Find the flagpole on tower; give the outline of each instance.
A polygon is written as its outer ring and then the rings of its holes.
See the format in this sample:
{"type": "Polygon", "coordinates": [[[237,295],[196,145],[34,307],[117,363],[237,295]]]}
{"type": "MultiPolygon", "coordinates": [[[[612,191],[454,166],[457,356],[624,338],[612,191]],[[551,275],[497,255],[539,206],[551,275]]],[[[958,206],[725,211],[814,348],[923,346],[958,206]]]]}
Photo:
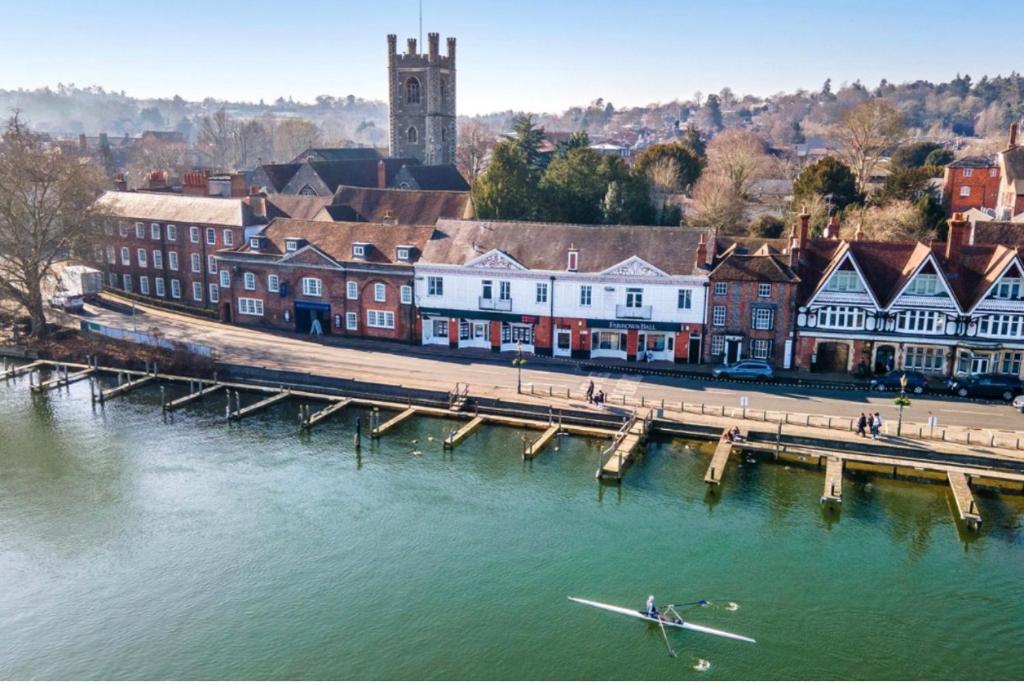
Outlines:
{"type": "Polygon", "coordinates": [[[423,44],[422,31],[422,0],[419,0],[419,43],[422,47],[423,44]]]}

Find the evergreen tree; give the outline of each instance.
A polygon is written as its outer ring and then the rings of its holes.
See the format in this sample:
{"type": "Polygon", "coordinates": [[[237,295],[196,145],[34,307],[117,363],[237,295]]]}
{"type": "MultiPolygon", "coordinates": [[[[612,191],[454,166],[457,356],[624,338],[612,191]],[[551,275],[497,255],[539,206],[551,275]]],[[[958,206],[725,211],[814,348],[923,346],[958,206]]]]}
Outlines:
{"type": "Polygon", "coordinates": [[[531,219],[535,214],[538,202],[537,175],[529,165],[522,149],[512,141],[503,141],[494,146],[489,164],[476,180],[472,186],[474,204],[480,219],[531,219]]]}
{"type": "Polygon", "coordinates": [[[514,138],[512,142],[521,153],[530,167],[535,170],[541,170],[544,165],[544,160],[539,151],[544,138],[544,128],[535,125],[531,115],[519,115],[513,119],[514,138]]]}

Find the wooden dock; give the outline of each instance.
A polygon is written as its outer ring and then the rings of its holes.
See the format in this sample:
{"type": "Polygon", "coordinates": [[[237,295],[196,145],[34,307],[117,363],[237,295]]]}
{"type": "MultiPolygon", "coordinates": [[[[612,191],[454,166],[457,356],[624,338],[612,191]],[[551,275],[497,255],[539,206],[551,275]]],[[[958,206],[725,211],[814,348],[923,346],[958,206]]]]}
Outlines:
{"type": "Polygon", "coordinates": [[[826,474],[823,494],[819,501],[824,504],[839,504],[842,500],[842,479],[844,467],[844,460],[837,457],[829,457],[826,462],[826,474]]]}
{"type": "Polygon", "coordinates": [[[46,367],[51,365],[49,362],[37,361],[25,365],[17,366],[6,370],[0,373],[0,380],[5,380],[12,379],[25,374],[30,373],[36,369],[46,367]]]}
{"type": "Polygon", "coordinates": [[[597,474],[597,478],[609,478],[621,480],[626,467],[645,442],[648,434],[653,414],[652,410],[644,417],[634,414],[627,426],[618,434],[614,443],[605,453],[607,457],[597,474]]]}
{"type": "Polygon", "coordinates": [[[204,387],[200,384],[200,389],[197,391],[167,403],[164,408],[169,411],[174,411],[200,399],[214,393],[224,389],[225,385],[217,383],[213,383],[204,387]]]}
{"type": "Polygon", "coordinates": [[[479,428],[485,422],[485,417],[476,416],[456,432],[445,439],[443,446],[450,449],[458,445],[479,428]]]}
{"type": "Polygon", "coordinates": [[[725,430],[722,434],[705,475],[704,480],[708,485],[716,486],[720,484],[733,448],[735,444],[729,436],[729,431],[725,430]]]}
{"type": "Polygon", "coordinates": [[[273,405],[290,397],[293,393],[289,390],[285,390],[273,395],[272,396],[243,408],[239,408],[230,414],[228,419],[237,421],[263,410],[273,405]]]}
{"type": "Polygon", "coordinates": [[[98,400],[102,403],[122,395],[126,394],[139,387],[155,380],[157,376],[151,375],[144,375],[134,380],[130,380],[114,388],[107,390],[101,390],[98,400]]]}
{"type": "Polygon", "coordinates": [[[982,519],[970,488],[970,478],[965,473],[959,472],[947,471],[947,479],[956,503],[960,519],[970,528],[976,529],[980,527],[982,519]]]}
{"type": "Polygon", "coordinates": [[[532,459],[536,457],[559,432],[561,426],[553,425],[543,432],[541,436],[527,447],[523,454],[523,459],[532,459]]]}
{"type": "Polygon", "coordinates": [[[408,407],[408,408],[373,429],[370,436],[377,438],[386,433],[417,414],[418,410],[416,407],[408,407]]]}
{"type": "Polygon", "coordinates": [[[303,424],[303,428],[310,429],[322,422],[351,404],[352,399],[343,399],[309,416],[303,424]]]}
{"type": "Polygon", "coordinates": [[[89,378],[95,372],[91,369],[68,375],[61,375],[58,371],[58,377],[40,384],[32,387],[33,392],[41,393],[62,387],[69,386],[75,382],[89,378]]]}

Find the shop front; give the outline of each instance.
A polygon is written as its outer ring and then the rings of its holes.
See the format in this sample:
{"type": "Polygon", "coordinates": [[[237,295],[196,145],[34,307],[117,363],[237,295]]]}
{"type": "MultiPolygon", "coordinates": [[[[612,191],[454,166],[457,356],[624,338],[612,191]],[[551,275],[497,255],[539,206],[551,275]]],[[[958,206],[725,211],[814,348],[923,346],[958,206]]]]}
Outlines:
{"type": "Polygon", "coordinates": [[[421,339],[423,345],[446,345],[462,349],[473,348],[506,351],[515,351],[519,349],[527,353],[534,353],[536,340],[536,317],[488,312],[487,318],[482,318],[482,312],[441,309],[421,310],[422,334],[421,339]]]}
{"type": "Polygon", "coordinates": [[[590,357],[646,361],[674,361],[681,328],[680,323],[664,322],[645,322],[610,320],[588,320],[587,324],[590,330],[590,357]]]}

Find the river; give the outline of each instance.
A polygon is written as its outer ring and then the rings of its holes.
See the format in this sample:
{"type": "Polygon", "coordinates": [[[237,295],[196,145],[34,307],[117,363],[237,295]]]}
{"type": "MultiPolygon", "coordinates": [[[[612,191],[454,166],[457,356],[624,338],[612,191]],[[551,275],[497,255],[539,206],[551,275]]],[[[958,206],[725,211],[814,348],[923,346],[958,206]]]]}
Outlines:
{"type": "Polygon", "coordinates": [[[839,515],[826,514],[818,503],[823,473],[769,462],[733,461],[719,498],[709,498],[702,480],[711,446],[674,441],[655,442],[617,488],[595,482],[601,441],[566,437],[528,464],[520,459],[522,430],[487,426],[448,455],[440,445],[452,422],[415,418],[374,444],[366,435],[358,457],[351,441],[359,409],[347,409],[304,437],[297,434],[297,405],[285,402],[233,426],[224,422],[223,396],[212,397],[164,419],[155,384],[93,409],[87,384],[33,398],[25,379],[0,388],[0,679],[917,679],[1008,679],[1024,670],[1024,497],[978,492],[985,523],[979,534],[966,536],[953,524],[950,499],[942,486],[867,477],[848,478],[839,515]],[[670,658],[658,628],[566,601],[569,594],[639,608],[649,593],[661,603],[711,600],[711,606],[686,608],[686,619],[757,638],[754,645],[682,631],[668,636],[679,658],[670,658]]]}

